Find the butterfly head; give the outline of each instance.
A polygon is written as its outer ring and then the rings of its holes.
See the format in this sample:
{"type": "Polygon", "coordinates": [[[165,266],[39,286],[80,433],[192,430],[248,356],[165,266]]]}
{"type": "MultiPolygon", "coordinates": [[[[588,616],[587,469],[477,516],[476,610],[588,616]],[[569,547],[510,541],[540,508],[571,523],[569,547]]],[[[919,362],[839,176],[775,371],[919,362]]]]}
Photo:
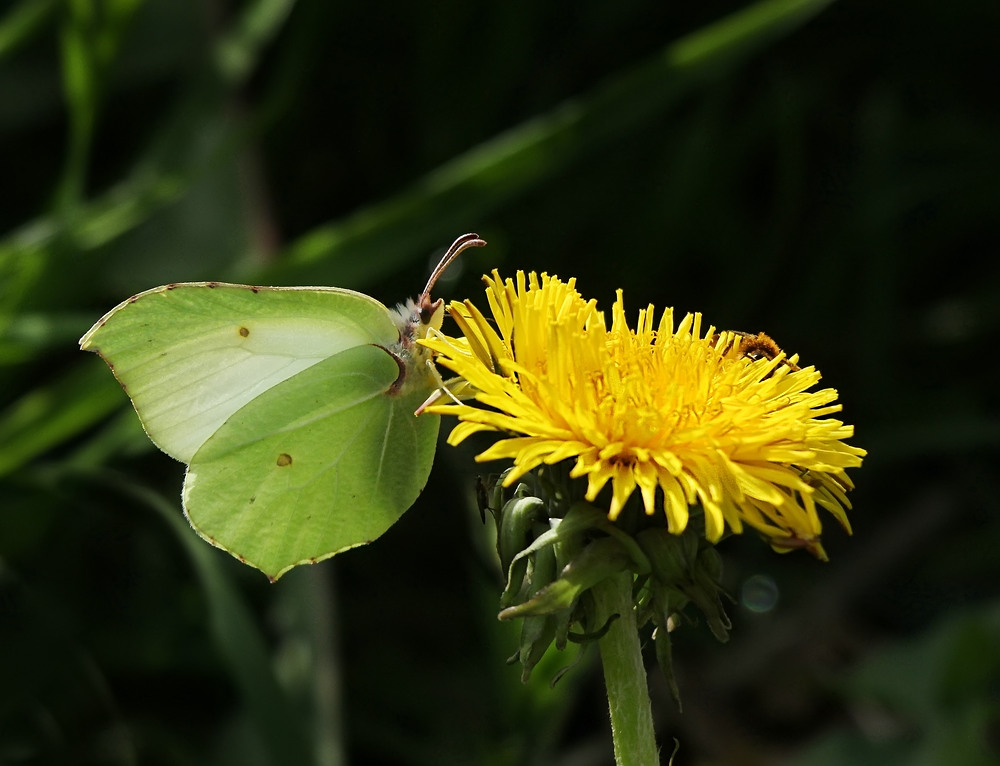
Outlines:
{"type": "Polygon", "coordinates": [[[431,352],[419,345],[417,341],[426,337],[430,329],[439,330],[442,325],[444,313],[444,300],[431,298],[431,291],[439,278],[456,257],[467,248],[483,246],[487,243],[472,232],[461,236],[455,240],[441,259],[431,275],[424,290],[416,300],[410,299],[396,307],[392,312],[392,319],[399,331],[399,344],[390,350],[400,365],[400,379],[394,388],[401,391],[408,376],[408,371],[431,363],[431,352]]]}
{"type": "Polygon", "coordinates": [[[445,311],[442,299],[431,301],[424,299],[422,295],[419,300],[409,299],[395,307],[392,311],[392,318],[400,333],[400,342],[405,346],[425,337],[430,329],[440,329],[445,311]]]}
{"type": "Polygon", "coordinates": [[[401,341],[404,344],[426,337],[429,329],[439,330],[442,325],[444,313],[444,303],[442,299],[432,299],[431,292],[438,279],[461,252],[470,247],[483,246],[487,243],[474,233],[468,233],[457,238],[448,249],[431,274],[424,290],[416,300],[409,299],[404,303],[397,306],[393,313],[393,319],[400,331],[401,341]]]}

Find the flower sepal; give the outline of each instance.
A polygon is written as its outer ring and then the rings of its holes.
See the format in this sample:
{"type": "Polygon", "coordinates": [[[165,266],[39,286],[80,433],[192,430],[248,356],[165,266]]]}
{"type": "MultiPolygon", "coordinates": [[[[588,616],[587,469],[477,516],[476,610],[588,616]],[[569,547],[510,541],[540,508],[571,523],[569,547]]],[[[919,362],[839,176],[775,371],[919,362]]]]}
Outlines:
{"type": "Polygon", "coordinates": [[[615,522],[609,520],[607,512],[583,500],[569,501],[576,494],[557,466],[546,466],[527,475],[512,489],[503,489],[502,477],[481,492],[481,505],[493,513],[497,530],[497,553],[508,580],[501,598],[500,620],[523,619],[519,650],[509,661],[522,664],[522,678],[526,680],[551,644],[562,651],[570,640],[582,644],[601,639],[616,616],[598,616],[589,591],[600,583],[626,573],[633,579],[633,609],[639,628],[652,622],[658,661],[674,695],[679,700],[672,668],[670,632],[687,617],[684,611],[690,604],[700,611],[717,640],[727,641],[731,624],[724,608],[725,592],[721,584],[722,562],[713,544],[706,540],[699,524],[692,524],[681,534],[674,534],[639,512],[626,515],[615,522]]]}
{"type": "Polygon", "coordinates": [[[573,609],[583,593],[599,582],[630,568],[631,560],[627,551],[616,539],[604,537],[588,542],[561,572],[560,576],[528,600],[503,609],[498,616],[502,620],[531,616],[546,615],[573,609]]]}
{"type": "Polygon", "coordinates": [[[723,607],[723,597],[727,597],[721,584],[722,562],[715,547],[703,539],[700,533],[689,528],[682,535],[675,535],[662,528],[648,528],[636,533],[636,541],[646,553],[650,562],[651,574],[637,590],[637,624],[641,627],[650,621],[655,626],[653,636],[658,664],[679,710],[681,706],[680,694],[673,670],[671,632],[686,618],[685,609],[692,604],[701,612],[714,636],[721,642],[728,641],[731,623],[723,607]]]}
{"type": "Polygon", "coordinates": [[[691,602],[703,614],[714,636],[721,642],[728,641],[731,624],[723,605],[723,598],[726,594],[721,584],[722,561],[714,545],[706,542],[700,535],[689,530],[680,535],[675,535],[662,528],[649,528],[637,533],[636,539],[649,558],[652,574],[649,584],[649,618],[661,629],[666,627],[668,619],[680,616],[683,609],[691,602]]]}
{"type": "Polygon", "coordinates": [[[558,650],[564,649],[569,641],[584,643],[599,639],[607,630],[609,619],[599,623],[586,592],[599,582],[624,572],[649,572],[648,558],[635,540],[608,520],[606,512],[586,502],[568,500],[574,493],[558,466],[545,466],[526,476],[513,488],[504,488],[502,475],[489,485],[480,482],[480,507],[491,512],[496,523],[498,557],[506,577],[499,619],[523,619],[518,652],[509,661],[522,663],[522,678],[526,680],[549,646],[554,644],[558,650]]]}

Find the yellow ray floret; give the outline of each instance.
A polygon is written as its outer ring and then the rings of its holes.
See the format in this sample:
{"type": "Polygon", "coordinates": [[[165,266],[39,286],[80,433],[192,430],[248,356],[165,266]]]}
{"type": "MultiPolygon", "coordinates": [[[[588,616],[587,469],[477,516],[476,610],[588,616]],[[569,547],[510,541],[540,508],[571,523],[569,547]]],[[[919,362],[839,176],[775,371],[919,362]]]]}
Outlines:
{"type": "Polygon", "coordinates": [[[707,538],[718,541],[727,527],[738,534],[745,523],[766,534],[777,549],[805,547],[821,556],[819,506],[848,528],[846,491],[853,487],[844,469],[859,466],[865,451],[845,443],[854,428],[828,416],[840,410],[835,389],[810,390],[821,378],[813,367],[798,368],[797,357],[742,355],[735,334],[702,328],[700,314],[687,314],[677,324],[669,307],[656,322],[652,305],[640,311],[634,330],[627,324],[621,290],[612,308],[610,329],[595,302],[582,299],[573,280],[518,272],[515,280],[503,280],[496,271],[485,280],[492,321],[468,301],[448,307],[462,334],[456,338],[438,333],[421,342],[436,353],[438,362],[466,381],[476,403],[433,404],[426,410],[459,417],[448,441],[455,445],[477,431],[495,431],[506,435],[477,457],[479,461],[512,458],[514,467],[504,481],[508,485],[538,466],[574,459],[571,476],[588,480],[586,498],[593,502],[610,481],[609,518],[615,519],[636,489],[648,515],[663,507],[670,532],[680,533],[687,526],[690,506],[704,508],[707,538]]]}

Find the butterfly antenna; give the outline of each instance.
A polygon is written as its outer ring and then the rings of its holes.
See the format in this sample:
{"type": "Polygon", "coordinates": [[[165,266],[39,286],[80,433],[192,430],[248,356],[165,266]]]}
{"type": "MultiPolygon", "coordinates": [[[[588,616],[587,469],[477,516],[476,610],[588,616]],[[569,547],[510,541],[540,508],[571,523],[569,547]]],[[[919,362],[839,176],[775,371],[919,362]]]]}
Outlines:
{"type": "Polygon", "coordinates": [[[448,249],[432,273],[421,296],[421,302],[429,301],[431,292],[436,282],[457,256],[467,248],[484,246],[488,244],[475,233],[467,233],[457,238],[448,249]]]}

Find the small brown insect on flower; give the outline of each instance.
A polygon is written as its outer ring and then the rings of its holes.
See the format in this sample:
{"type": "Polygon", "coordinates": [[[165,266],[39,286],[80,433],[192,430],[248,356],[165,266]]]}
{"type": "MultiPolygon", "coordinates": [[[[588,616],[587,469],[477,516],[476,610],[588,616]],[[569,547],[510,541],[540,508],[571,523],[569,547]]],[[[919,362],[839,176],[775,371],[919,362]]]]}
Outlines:
{"type": "MultiPolygon", "coordinates": [[[[757,361],[761,359],[772,360],[784,353],[771,337],[762,332],[756,334],[739,331],[728,331],[735,336],[731,347],[736,347],[740,356],[751,361],[757,361]]],[[[786,354],[781,361],[792,370],[800,370],[798,366],[789,360],[786,354]]],[[[722,333],[717,333],[712,340],[716,341],[721,337],[722,333]]]]}

